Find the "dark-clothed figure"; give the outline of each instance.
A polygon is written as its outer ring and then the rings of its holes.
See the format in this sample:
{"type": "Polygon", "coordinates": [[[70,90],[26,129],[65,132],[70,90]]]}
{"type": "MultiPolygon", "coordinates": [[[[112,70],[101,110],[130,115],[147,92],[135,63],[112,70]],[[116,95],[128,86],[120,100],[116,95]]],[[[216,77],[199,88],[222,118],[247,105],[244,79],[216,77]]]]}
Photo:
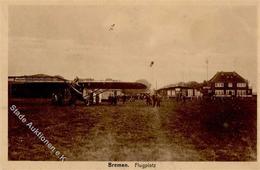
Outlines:
{"type": "Polygon", "coordinates": [[[94,99],[94,95],[92,91],[90,94],[89,102],[91,106],[92,104],[93,106],[94,99]]]}
{"type": "Polygon", "coordinates": [[[113,96],[111,95],[109,95],[108,100],[111,105],[113,105],[113,96]]]}
{"type": "Polygon", "coordinates": [[[156,94],[152,95],[152,103],[153,107],[160,107],[161,103],[161,96],[159,94],[156,94]]]}
{"type": "Polygon", "coordinates": [[[156,96],[157,105],[155,106],[160,107],[161,105],[161,96],[159,95],[156,96]]]}
{"type": "Polygon", "coordinates": [[[150,95],[148,94],[145,96],[146,100],[146,104],[148,105],[152,105],[152,100],[150,95]]]}
{"type": "Polygon", "coordinates": [[[114,91],[113,102],[114,105],[117,105],[117,91],[114,91]]]}
{"type": "Polygon", "coordinates": [[[126,96],[125,93],[122,97],[123,105],[126,101],[126,96]]]}
{"type": "Polygon", "coordinates": [[[156,103],[155,99],[155,95],[153,93],[152,98],[152,106],[155,107],[155,103],[156,103]]]}
{"type": "Polygon", "coordinates": [[[100,97],[99,99],[99,94],[96,94],[96,105],[99,105],[99,103],[100,97]]]}

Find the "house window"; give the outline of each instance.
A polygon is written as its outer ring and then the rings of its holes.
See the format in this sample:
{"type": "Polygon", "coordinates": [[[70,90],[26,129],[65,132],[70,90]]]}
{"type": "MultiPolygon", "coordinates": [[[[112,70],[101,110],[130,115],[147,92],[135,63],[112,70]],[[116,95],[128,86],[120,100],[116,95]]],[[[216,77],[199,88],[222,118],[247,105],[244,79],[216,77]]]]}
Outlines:
{"type": "Polygon", "coordinates": [[[226,95],[235,95],[235,90],[226,90],[226,95]]]}
{"type": "Polygon", "coordinates": [[[175,90],[172,90],[171,92],[172,96],[176,96],[175,90]]]}
{"type": "Polygon", "coordinates": [[[246,83],[237,83],[237,87],[246,87],[246,83]]]}
{"type": "Polygon", "coordinates": [[[170,96],[171,96],[171,90],[167,90],[167,95],[170,96]]]}
{"type": "Polygon", "coordinates": [[[215,83],[215,87],[224,87],[224,83],[215,83]]]}
{"type": "Polygon", "coordinates": [[[233,87],[233,84],[232,83],[228,83],[228,87],[233,87]]]}
{"type": "Polygon", "coordinates": [[[193,89],[188,89],[188,96],[193,96],[193,89]]]}
{"type": "Polygon", "coordinates": [[[215,90],[215,95],[224,95],[224,90],[215,90]]]}
{"type": "Polygon", "coordinates": [[[237,90],[237,96],[241,96],[246,95],[246,90],[237,90]]]}

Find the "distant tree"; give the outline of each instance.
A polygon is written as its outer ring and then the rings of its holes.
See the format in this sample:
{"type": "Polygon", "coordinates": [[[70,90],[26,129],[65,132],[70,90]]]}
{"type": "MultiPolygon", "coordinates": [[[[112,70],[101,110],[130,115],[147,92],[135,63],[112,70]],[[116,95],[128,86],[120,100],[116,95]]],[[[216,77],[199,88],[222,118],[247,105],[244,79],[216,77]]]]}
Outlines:
{"type": "Polygon", "coordinates": [[[198,84],[198,88],[203,89],[203,87],[208,86],[209,86],[209,82],[205,80],[204,81],[198,84]]]}
{"type": "Polygon", "coordinates": [[[140,79],[135,82],[140,83],[141,83],[145,85],[146,85],[147,88],[145,89],[123,89],[122,92],[127,95],[136,95],[136,94],[149,92],[151,87],[151,83],[150,83],[145,79],[140,79]]]}
{"type": "Polygon", "coordinates": [[[187,86],[193,88],[199,88],[200,86],[201,85],[197,82],[195,81],[191,81],[187,83],[187,86]]]}
{"type": "Polygon", "coordinates": [[[150,89],[151,87],[151,83],[150,83],[145,79],[140,79],[135,82],[141,83],[145,85],[146,85],[147,89],[150,89]]]}

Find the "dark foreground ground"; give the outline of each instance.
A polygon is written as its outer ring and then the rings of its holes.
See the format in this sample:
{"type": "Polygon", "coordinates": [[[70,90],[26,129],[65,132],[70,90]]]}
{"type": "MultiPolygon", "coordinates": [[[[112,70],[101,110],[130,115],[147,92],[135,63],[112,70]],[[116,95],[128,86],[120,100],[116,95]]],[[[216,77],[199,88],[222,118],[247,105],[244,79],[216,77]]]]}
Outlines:
{"type": "MultiPolygon", "coordinates": [[[[32,122],[56,148],[58,150],[68,158],[65,160],[114,161],[195,161],[256,161],[256,101],[188,101],[184,103],[168,100],[163,102],[161,108],[154,108],[145,105],[143,101],[130,102],[123,105],[113,106],[105,105],[89,107],[79,104],[75,107],[67,106],[53,106],[47,100],[41,99],[29,99],[23,100],[19,99],[11,100],[10,98],[9,105],[15,104],[21,113],[25,115],[27,122],[32,122]]],[[[9,137],[9,160],[58,160],[56,156],[9,110],[9,127],[8,131],[9,137]]]]}

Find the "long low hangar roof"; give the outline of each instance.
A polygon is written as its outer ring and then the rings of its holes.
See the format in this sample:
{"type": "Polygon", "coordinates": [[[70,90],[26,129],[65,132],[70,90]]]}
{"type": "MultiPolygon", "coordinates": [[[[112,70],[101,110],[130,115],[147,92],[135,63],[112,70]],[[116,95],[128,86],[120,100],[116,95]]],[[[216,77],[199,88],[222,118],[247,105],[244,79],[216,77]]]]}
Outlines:
{"type": "MultiPolygon", "coordinates": [[[[52,76],[41,74],[36,74],[38,75],[26,76],[9,76],[8,79],[8,83],[11,84],[30,84],[34,86],[38,84],[58,85],[59,84],[64,85],[68,84],[72,82],[71,80],[64,79],[63,77],[59,76],[52,76]]],[[[106,80],[102,81],[87,79],[79,79],[78,83],[87,88],[94,89],[145,89],[146,85],[136,82],[125,82],[110,80],[106,80]]]]}

